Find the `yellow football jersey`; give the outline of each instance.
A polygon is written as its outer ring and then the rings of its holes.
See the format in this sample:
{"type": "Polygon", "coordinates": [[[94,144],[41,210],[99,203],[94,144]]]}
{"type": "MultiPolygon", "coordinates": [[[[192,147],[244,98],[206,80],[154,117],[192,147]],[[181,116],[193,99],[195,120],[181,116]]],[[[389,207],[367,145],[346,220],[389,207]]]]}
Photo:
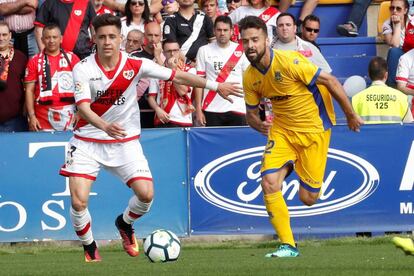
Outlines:
{"type": "Polygon", "coordinates": [[[316,80],[322,70],[313,64],[301,54],[295,51],[275,50],[271,50],[271,64],[265,71],[261,71],[257,68],[251,65],[247,69],[244,73],[243,78],[243,84],[247,108],[256,108],[259,104],[262,97],[270,99],[272,103],[272,110],[274,115],[273,124],[273,128],[278,127],[294,131],[307,132],[321,132],[330,128],[335,124],[335,117],[331,95],[325,86],[316,84],[316,80]]]}

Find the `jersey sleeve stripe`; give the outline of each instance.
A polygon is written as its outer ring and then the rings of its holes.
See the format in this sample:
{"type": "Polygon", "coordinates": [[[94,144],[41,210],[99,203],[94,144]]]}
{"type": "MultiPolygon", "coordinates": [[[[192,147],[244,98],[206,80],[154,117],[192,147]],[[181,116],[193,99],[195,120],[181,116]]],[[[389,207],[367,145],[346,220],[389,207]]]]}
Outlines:
{"type": "Polygon", "coordinates": [[[414,84],[410,83],[407,83],[406,87],[412,89],[414,89],[414,84]]]}
{"type": "Polygon", "coordinates": [[[197,71],[196,74],[200,76],[205,76],[206,74],[206,72],[204,71],[197,71]]]}
{"type": "Polygon", "coordinates": [[[35,21],[33,24],[36,26],[44,28],[42,27],[45,27],[45,24],[41,23],[42,22],[35,21]]]}
{"type": "Polygon", "coordinates": [[[251,109],[256,109],[259,105],[260,104],[252,105],[246,103],[246,108],[251,109]]]}
{"type": "Polygon", "coordinates": [[[315,86],[317,78],[318,78],[321,72],[321,68],[318,68],[318,69],[311,81],[308,86],[308,87],[311,86],[315,86]]]}
{"type": "MultiPolygon", "coordinates": [[[[319,115],[322,121],[323,126],[325,131],[333,126],[333,123],[330,118],[321,94],[321,92],[316,84],[316,82],[313,82],[313,86],[309,85],[308,88],[309,90],[312,94],[315,102],[319,109],[319,115]]],[[[320,70],[319,68],[319,72],[320,74],[320,70]]]]}
{"type": "Polygon", "coordinates": [[[76,102],[76,105],[80,105],[81,103],[86,102],[90,103],[91,101],[91,99],[81,99],[83,100],[78,100],[80,101],[76,102]]]}
{"type": "Polygon", "coordinates": [[[397,81],[408,82],[408,79],[403,77],[399,77],[397,76],[395,80],[397,81]]]}

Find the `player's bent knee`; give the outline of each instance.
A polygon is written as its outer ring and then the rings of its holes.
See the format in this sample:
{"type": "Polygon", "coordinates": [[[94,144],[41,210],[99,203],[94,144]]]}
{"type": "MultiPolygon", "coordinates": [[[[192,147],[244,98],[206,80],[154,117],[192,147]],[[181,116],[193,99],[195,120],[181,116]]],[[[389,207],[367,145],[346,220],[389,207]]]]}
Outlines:
{"type": "Polygon", "coordinates": [[[74,198],[72,198],[72,204],[71,202],[72,208],[76,211],[82,211],[86,209],[88,204],[88,202],[86,201],[81,200],[74,198]]]}
{"type": "Polygon", "coordinates": [[[153,190],[150,190],[143,193],[140,193],[137,195],[140,201],[143,202],[148,203],[152,202],[153,198],[154,195],[153,190]]]}
{"type": "Polygon", "coordinates": [[[311,206],[315,204],[318,198],[318,195],[314,196],[308,193],[300,193],[300,199],[303,203],[304,204],[308,206],[311,206]]]}
{"type": "Polygon", "coordinates": [[[281,189],[282,184],[283,180],[280,180],[274,177],[274,176],[265,175],[262,179],[261,184],[263,191],[266,194],[274,193],[280,191],[281,189]]]}
{"type": "Polygon", "coordinates": [[[152,181],[148,181],[146,180],[144,181],[140,180],[132,183],[130,187],[141,202],[149,203],[153,200],[154,192],[153,185],[152,181]]]}

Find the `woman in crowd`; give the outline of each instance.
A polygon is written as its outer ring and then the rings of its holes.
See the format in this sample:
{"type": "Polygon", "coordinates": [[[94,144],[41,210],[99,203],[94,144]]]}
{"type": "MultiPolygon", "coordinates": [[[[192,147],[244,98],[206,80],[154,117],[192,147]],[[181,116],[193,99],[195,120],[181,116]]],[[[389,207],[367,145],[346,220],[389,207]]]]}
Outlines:
{"type": "Polygon", "coordinates": [[[404,54],[403,47],[406,35],[406,27],[410,19],[408,15],[409,8],[409,4],[407,0],[392,0],[390,5],[390,9],[391,17],[383,23],[383,36],[385,43],[391,47],[388,52],[387,59],[389,76],[388,74],[387,84],[392,86],[396,86],[395,77],[399,59],[402,54],[404,54]]]}
{"type": "Polygon", "coordinates": [[[122,18],[122,27],[121,32],[124,39],[122,43],[121,48],[123,51],[125,48],[126,38],[129,32],[134,29],[141,30],[139,31],[144,32],[144,25],[150,21],[150,12],[148,2],[147,0],[127,0],[125,4],[125,17],[122,18]]]}

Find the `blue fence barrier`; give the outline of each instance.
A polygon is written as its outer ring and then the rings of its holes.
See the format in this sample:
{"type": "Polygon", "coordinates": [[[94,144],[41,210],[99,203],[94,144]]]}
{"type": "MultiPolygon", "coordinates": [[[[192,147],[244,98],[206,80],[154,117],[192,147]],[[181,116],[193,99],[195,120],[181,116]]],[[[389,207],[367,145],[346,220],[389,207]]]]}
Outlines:
{"type": "MultiPolygon", "coordinates": [[[[15,133],[15,134],[0,134],[0,241],[15,241],[51,239],[58,240],[64,240],[77,239],[72,227],[69,216],[70,199],[67,179],[58,175],[59,168],[64,163],[65,146],[72,135],[68,133],[15,133]]],[[[182,130],[166,130],[145,130],[141,139],[154,178],[155,194],[154,202],[150,213],[139,220],[135,226],[138,236],[143,237],[156,229],[167,228],[181,236],[188,234],[188,195],[186,147],[186,133],[182,130]]],[[[117,233],[114,223],[114,218],[124,210],[132,193],[129,188],[114,176],[102,170],[92,189],[90,200],[89,209],[93,218],[92,225],[95,239],[112,239],[117,238],[117,233]]]]}
{"type": "MultiPolygon", "coordinates": [[[[342,234],[360,232],[406,231],[414,229],[413,209],[412,204],[414,176],[414,125],[395,126],[364,126],[361,133],[354,133],[348,130],[346,126],[336,126],[333,130],[324,184],[318,203],[310,207],[302,205],[298,198],[299,183],[295,173],[286,179],[282,191],[288,204],[291,217],[291,224],[295,233],[316,235],[323,234],[342,234]]],[[[207,129],[193,129],[189,131],[190,150],[191,202],[191,230],[193,234],[203,234],[274,233],[269,223],[260,186],[260,161],[265,142],[265,138],[246,128],[239,129],[223,129],[214,132],[207,129]]]]}
{"type": "MultiPolygon", "coordinates": [[[[141,140],[153,174],[155,186],[155,198],[151,212],[136,223],[137,235],[142,238],[155,229],[167,228],[182,236],[202,234],[259,234],[274,233],[267,219],[260,186],[260,158],[266,138],[247,127],[235,128],[209,128],[144,130],[141,140]]],[[[313,207],[305,207],[299,202],[297,194],[298,182],[294,174],[287,179],[283,190],[292,218],[292,225],[296,234],[343,234],[360,232],[408,231],[414,229],[413,210],[414,160],[414,125],[364,126],[361,133],[352,133],[344,126],[334,127],[323,189],[320,200],[313,207]]],[[[51,239],[58,240],[76,239],[68,215],[70,200],[67,181],[57,173],[64,160],[65,146],[71,135],[67,133],[16,133],[12,134],[0,134],[0,241],[15,241],[51,239]]],[[[90,199],[90,211],[93,217],[93,231],[96,239],[117,239],[117,232],[114,226],[114,218],[123,211],[131,194],[130,190],[115,177],[102,171],[93,187],[90,199]]]]}

